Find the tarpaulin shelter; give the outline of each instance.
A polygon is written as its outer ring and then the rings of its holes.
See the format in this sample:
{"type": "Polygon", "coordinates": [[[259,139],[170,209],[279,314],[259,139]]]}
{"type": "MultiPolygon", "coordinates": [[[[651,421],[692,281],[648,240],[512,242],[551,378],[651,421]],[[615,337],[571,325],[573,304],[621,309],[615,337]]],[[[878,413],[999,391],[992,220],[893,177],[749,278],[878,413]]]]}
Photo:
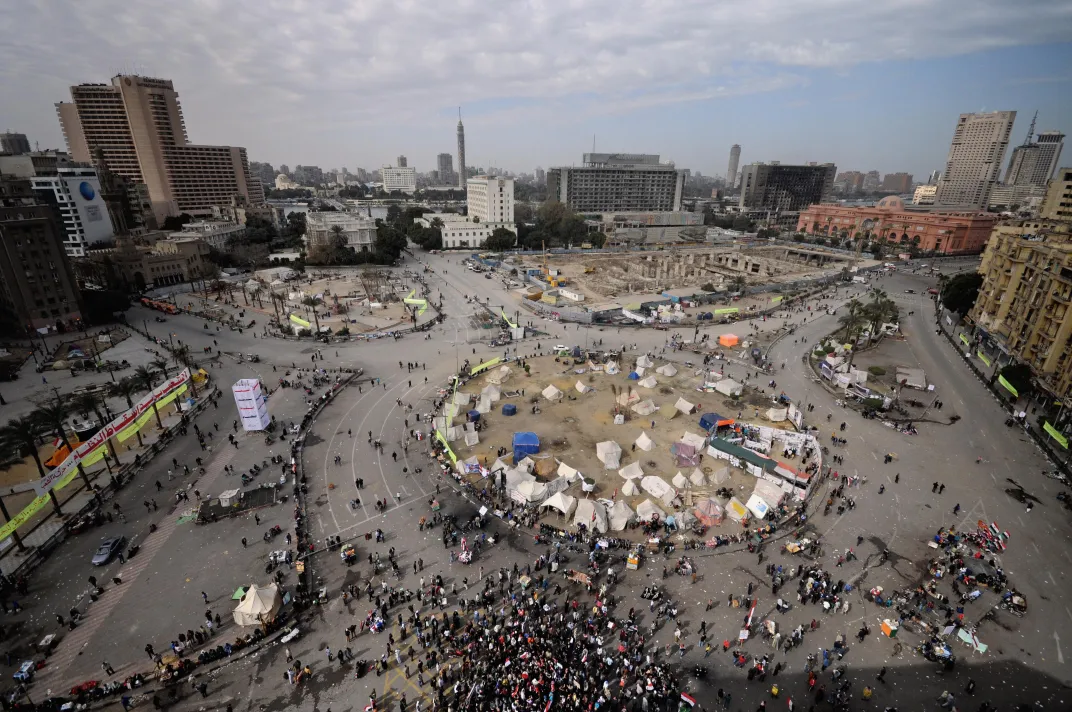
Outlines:
{"type": "Polygon", "coordinates": [[[639,415],[644,416],[649,415],[657,410],[657,407],[651,399],[647,399],[632,406],[631,410],[639,415]]]}
{"type": "Polygon", "coordinates": [[[604,465],[606,469],[618,469],[620,466],[621,448],[615,441],[604,441],[596,444],[596,451],[597,457],[604,465]]]}
{"type": "Polygon", "coordinates": [[[743,391],[743,386],[739,383],[729,378],[725,378],[716,382],[714,386],[716,391],[730,397],[740,396],[743,391]]]}
{"type": "Polygon", "coordinates": [[[556,401],[561,399],[563,394],[557,387],[552,384],[546,387],[542,392],[543,397],[552,401],[556,401]]]}
{"type": "Polygon", "coordinates": [[[697,466],[701,458],[701,452],[693,446],[683,442],[676,442],[671,445],[671,453],[675,460],[675,464],[680,467],[697,466]]]}
{"type": "Polygon", "coordinates": [[[513,459],[515,465],[526,455],[538,453],[540,449],[540,444],[538,436],[532,432],[515,432],[512,439],[513,459]]]}
{"type": "Polygon", "coordinates": [[[479,414],[484,414],[490,413],[492,404],[491,400],[487,398],[482,395],[479,400],[475,409],[479,414]]]}
{"type": "Polygon", "coordinates": [[[654,361],[645,354],[640,356],[637,361],[637,367],[647,368],[654,365],[654,361]]]}
{"type": "Polygon", "coordinates": [[[454,393],[452,400],[453,403],[457,405],[465,405],[469,403],[471,399],[471,395],[468,393],[459,391],[454,393]]]}
{"type": "Polygon", "coordinates": [[[621,531],[625,529],[629,522],[635,515],[632,509],[622,500],[618,500],[612,505],[608,511],[608,520],[609,528],[614,531],[621,531]]]}
{"type": "Polygon", "coordinates": [[[614,361],[608,361],[605,365],[605,372],[609,375],[617,375],[620,371],[618,364],[614,361]]]}
{"type": "Polygon", "coordinates": [[[467,416],[467,420],[470,422],[476,422],[480,420],[481,412],[480,414],[479,410],[474,409],[468,411],[467,416]]]}
{"type": "Polygon", "coordinates": [[[706,413],[701,416],[699,424],[702,429],[709,431],[724,426],[731,425],[735,422],[734,419],[724,417],[716,413],[706,413]]]}
{"type": "Polygon", "coordinates": [[[725,515],[723,509],[719,503],[712,498],[708,498],[698,503],[693,509],[693,513],[700,522],[707,526],[716,526],[720,525],[725,515]]]}
{"type": "Polygon", "coordinates": [[[679,489],[687,489],[690,483],[688,479],[679,471],[672,479],[673,486],[679,489]]]}
{"type": "Polygon", "coordinates": [[[236,623],[243,626],[251,626],[269,622],[275,617],[282,605],[282,601],[277,584],[272,584],[266,587],[250,586],[234,611],[233,616],[236,623]]]}
{"type": "Polygon", "coordinates": [[[578,392],[583,394],[593,390],[592,388],[584,384],[578,380],[575,385],[575,390],[578,392]]]}
{"type": "MultiPolygon", "coordinates": [[[[754,490],[754,494],[760,497],[773,508],[779,506],[786,495],[786,491],[781,485],[762,478],[757,478],[754,490]]],[[[793,488],[787,482],[786,487],[793,488]]]]}
{"type": "Polygon", "coordinates": [[[516,405],[509,403],[505,403],[502,408],[502,414],[505,416],[511,416],[516,415],[517,411],[516,405]]]}
{"type": "Polygon", "coordinates": [[[563,462],[560,461],[556,472],[559,477],[566,477],[572,479],[574,476],[579,474],[577,470],[563,462]]]}
{"type": "Polygon", "coordinates": [[[527,473],[532,473],[535,468],[535,460],[528,456],[524,456],[516,465],[517,468],[523,470],[527,473]]]}
{"type": "Polygon", "coordinates": [[[657,517],[660,519],[665,519],[666,513],[650,499],[645,499],[637,508],[636,512],[639,520],[647,522],[657,517]]]}
{"type": "Polygon", "coordinates": [[[786,420],[788,416],[788,408],[772,408],[774,407],[767,409],[765,415],[768,421],[773,422],[781,422],[786,420]]]}
{"type": "Polygon", "coordinates": [[[732,334],[723,334],[718,337],[718,341],[719,345],[726,347],[734,347],[739,343],[739,339],[736,335],[732,334]]]}
{"type": "Polygon", "coordinates": [[[638,393],[635,389],[630,388],[627,392],[623,390],[616,398],[616,403],[621,406],[628,406],[639,401],[640,397],[638,393]]]}
{"type": "Polygon", "coordinates": [[[747,509],[757,516],[757,518],[764,519],[770,510],[769,506],[762,498],[753,493],[746,504],[747,509]]]}
{"type": "Polygon", "coordinates": [[[736,497],[732,497],[725,506],[725,514],[731,519],[737,522],[743,521],[749,517],[749,513],[747,509],[736,497]]]}
{"type": "Polygon", "coordinates": [[[722,485],[730,480],[730,472],[729,467],[725,466],[715,469],[710,476],[711,485],[722,485]]]}
{"type": "Polygon", "coordinates": [[[530,504],[537,504],[543,501],[547,498],[547,485],[537,481],[536,480],[520,482],[514,490],[516,497],[521,499],[530,504]]]}
{"type": "Polygon", "coordinates": [[[643,379],[638,382],[638,386],[643,387],[649,389],[655,388],[658,384],[658,383],[654,376],[649,375],[643,379]]]}
{"type": "Polygon", "coordinates": [[[680,439],[680,442],[687,444],[697,449],[703,448],[707,439],[702,436],[686,431],[680,439]]]}
{"type": "Polygon", "coordinates": [[[550,508],[559,511],[563,516],[568,517],[572,514],[577,504],[576,498],[559,491],[541,504],[541,508],[550,508]]]}
{"type": "Polygon", "coordinates": [[[578,500],[573,519],[573,525],[578,526],[584,524],[589,530],[599,532],[606,532],[608,527],[606,507],[598,501],[586,500],[578,500]]]}
{"type": "Polygon", "coordinates": [[[694,411],[696,406],[690,403],[683,398],[679,398],[675,404],[675,408],[679,411],[686,414],[690,414],[694,411]]]}
{"type": "Polygon", "coordinates": [[[662,502],[665,506],[670,506],[676,496],[676,491],[660,477],[656,476],[646,476],[640,479],[641,489],[662,502]]]}
{"type": "Polygon", "coordinates": [[[634,371],[639,378],[643,378],[647,369],[641,366],[637,366],[634,371]]]}
{"type": "Polygon", "coordinates": [[[698,467],[693,469],[693,470],[689,477],[689,480],[691,484],[697,487],[703,487],[706,483],[706,479],[702,469],[701,471],[698,467]]]}
{"type": "Polygon", "coordinates": [[[646,433],[642,431],[636,440],[635,443],[637,447],[646,452],[650,452],[654,447],[654,443],[646,433]]]}
{"type": "Polygon", "coordinates": [[[627,378],[630,380],[638,381],[640,379],[640,375],[635,371],[633,371],[628,374],[627,378]]]}
{"type": "Polygon", "coordinates": [[[633,462],[628,465],[620,469],[619,470],[619,475],[625,479],[638,479],[644,477],[644,473],[639,462],[633,462]]]}
{"type": "Polygon", "coordinates": [[[512,369],[509,367],[504,365],[489,375],[487,379],[490,384],[500,385],[507,381],[512,373],[512,369]]]}
{"type": "Polygon", "coordinates": [[[640,490],[636,485],[634,480],[627,480],[623,486],[621,491],[624,496],[634,496],[639,494],[640,490]]]}
{"type": "Polygon", "coordinates": [[[656,373],[668,377],[672,377],[676,375],[678,371],[676,367],[668,363],[656,369],[656,373]]]}
{"type": "Polygon", "coordinates": [[[497,402],[501,397],[501,390],[498,385],[490,384],[481,389],[481,396],[493,402],[497,402]]]}
{"type": "Polygon", "coordinates": [[[464,441],[467,447],[472,447],[479,444],[479,434],[474,431],[465,432],[464,441]]]}

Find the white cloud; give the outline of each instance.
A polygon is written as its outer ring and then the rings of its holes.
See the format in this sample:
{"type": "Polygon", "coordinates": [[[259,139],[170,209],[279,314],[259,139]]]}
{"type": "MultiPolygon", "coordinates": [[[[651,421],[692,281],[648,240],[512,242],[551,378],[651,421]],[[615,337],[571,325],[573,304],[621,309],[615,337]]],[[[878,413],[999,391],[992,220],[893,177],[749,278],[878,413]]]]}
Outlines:
{"type": "MultiPolygon", "coordinates": [[[[52,122],[52,103],[67,98],[67,84],[105,80],[120,70],[173,78],[182,99],[193,141],[249,144],[254,158],[268,152],[268,137],[253,126],[270,125],[275,133],[286,128],[323,146],[339,141],[345,126],[368,131],[386,124],[424,126],[442,122],[446,110],[461,103],[491,116],[519,110],[563,119],[562,106],[581,116],[606,116],[648,107],[802,86],[809,68],[844,68],[870,62],[948,56],[1020,44],[1067,41],[1072,35],[1072,6],[1065,0],[889,0],[879,3],[845,0],[504,0],[377,1],[365,0],[97,0],[72,4],[56,0],[6,2],[0,12],[6,40],[0,44],[0,86],[5,87],[0,122],[24,130],[52,122]]],[[[58,144],[58,127],[49,130],[58,144]]]]}

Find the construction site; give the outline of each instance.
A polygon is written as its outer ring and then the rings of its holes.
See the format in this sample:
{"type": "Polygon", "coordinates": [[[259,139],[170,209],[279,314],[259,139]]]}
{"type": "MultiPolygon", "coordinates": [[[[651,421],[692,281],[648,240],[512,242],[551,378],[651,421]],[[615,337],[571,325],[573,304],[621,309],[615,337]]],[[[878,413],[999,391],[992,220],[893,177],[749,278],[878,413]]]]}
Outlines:
{"type": "Polygon", "coordinates": [[[621,530],[621,522],[673,517],[684,527],[693,523],[694,508],[702,505],[707,513],[706,524],[721,523],[723,516],[740,522],[763,517],[762,512],[795,505],[807,495],[820,452],[812,437],[796,430],[799,414],[794,405],[733,381],[715,366],[698,369],[655,360],[645,355],[583,354],[574,351],[491,367],[446,396],[447,405],[435,424],[457,460],[456,468],[477,487],[504,485],[515,502],[547,506],[550,520],[557,509],[563,526],[577,521],[604,530],[621,530]],[[758,486],[763,490],[761,506],[753,500],[758,486]]]}

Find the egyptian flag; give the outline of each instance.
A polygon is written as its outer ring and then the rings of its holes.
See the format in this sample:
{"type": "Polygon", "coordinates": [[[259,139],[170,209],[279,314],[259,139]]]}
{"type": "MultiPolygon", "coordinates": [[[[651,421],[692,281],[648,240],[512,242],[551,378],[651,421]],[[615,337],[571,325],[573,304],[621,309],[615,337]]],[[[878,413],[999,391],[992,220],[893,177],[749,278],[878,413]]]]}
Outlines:
{"type": "Polygon", "coordinates": [[[754,599],[748,615],[746,626],[747,628],[751,627],[753,617],[756,606],[757,601],[754,599]]]}
{"type": "Polygon", "coordinates": [[[696,703],[696,699],[683,691],[681,694],[681,702],[691,708],[695,707],[696,703]]]}

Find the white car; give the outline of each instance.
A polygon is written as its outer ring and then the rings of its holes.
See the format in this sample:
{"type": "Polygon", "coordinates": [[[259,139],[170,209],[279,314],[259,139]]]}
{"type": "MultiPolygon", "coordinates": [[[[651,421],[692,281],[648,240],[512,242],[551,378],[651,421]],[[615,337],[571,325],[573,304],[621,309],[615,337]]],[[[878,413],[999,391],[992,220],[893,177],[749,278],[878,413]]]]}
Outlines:
{"type": "Polygon", "coordinates": [[[557,345],[553,348],[556,352],[568,349],[565,345],[557,345]]]}

